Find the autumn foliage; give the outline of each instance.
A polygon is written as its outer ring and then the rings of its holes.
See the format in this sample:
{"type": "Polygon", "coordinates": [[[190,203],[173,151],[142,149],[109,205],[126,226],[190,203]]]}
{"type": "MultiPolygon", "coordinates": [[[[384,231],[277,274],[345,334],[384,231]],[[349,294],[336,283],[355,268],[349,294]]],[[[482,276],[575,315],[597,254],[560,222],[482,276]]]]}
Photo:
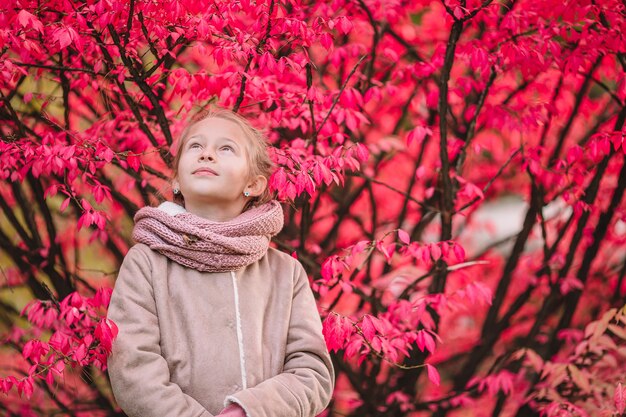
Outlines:
{"type": "Polygon", "coordinates": [[[267,132],[277,167],[270,185],[286,203],[287,225],[275,241],[277,247],[298,257],[310,274],[339,378],[328,416],[623,416],[626,408],[626,205],[622,199],[626,185],[626,6],[619,0],[444,0],[328,0],[199,0],[7,0],[0,5],[0,234],[1,295],[0,408],[5,415],[122,416],[112,397],[104,369],[116,325],[103,319],[117,270],[129,246],[133,214],[140,208],[170,198],[171,146],[193,113],[216,104],[242,113],[267,132]],[[499,205],[513,201],[522,209],[519,219],[505,211],[506,236],[495,214],[499,205]]]}

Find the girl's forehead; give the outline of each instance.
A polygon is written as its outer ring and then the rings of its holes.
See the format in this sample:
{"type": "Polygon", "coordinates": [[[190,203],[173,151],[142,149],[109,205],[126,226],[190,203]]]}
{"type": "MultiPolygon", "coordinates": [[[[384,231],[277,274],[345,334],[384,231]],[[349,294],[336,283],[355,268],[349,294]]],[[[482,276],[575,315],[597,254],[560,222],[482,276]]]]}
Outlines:
{"type": "Polygon", "coordinates": [[[207,137],[227,137],[241,143],[245,142],[245,135],[241,127],[236,122],[222,118],[216,117],[209,117],[193,124],[190,128],[187,137],[188,138],[195,135],[201,135],[207,137]]]}

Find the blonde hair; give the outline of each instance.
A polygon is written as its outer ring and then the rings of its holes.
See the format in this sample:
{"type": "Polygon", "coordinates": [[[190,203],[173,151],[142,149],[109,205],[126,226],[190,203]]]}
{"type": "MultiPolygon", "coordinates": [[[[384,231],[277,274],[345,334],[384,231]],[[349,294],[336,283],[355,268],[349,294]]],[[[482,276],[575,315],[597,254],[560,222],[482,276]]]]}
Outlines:
{"type": "MultiPolygon", "coordinates": [[[[172,165],[171,181],[178,177],[178,167],[182,149],[192,126],[203,120],[211,118],[219,118],[230,121],[240,127],[248,141],[246,156],[249,168],[248,177],[250,179],[258,175],[264,176],[268,181],[268,185],[260,196],[250,199],[244,207],[244,212],[252,207],[261,205],[270,201],[275,198],[275,194],[269,191],[269,180],[274,168],[274,165],[268,154],[266,137],[260,130],[253,127],[247,119],[240,115],[230,110],[224,109],[218,109],[214,110],[206,110],[197,114],[192,117],[190,122],[183,131],[178,141],[172,165]]],[[[184,198],[181,193],[174,194],[173,200],[184,207],[184,198]]]]}

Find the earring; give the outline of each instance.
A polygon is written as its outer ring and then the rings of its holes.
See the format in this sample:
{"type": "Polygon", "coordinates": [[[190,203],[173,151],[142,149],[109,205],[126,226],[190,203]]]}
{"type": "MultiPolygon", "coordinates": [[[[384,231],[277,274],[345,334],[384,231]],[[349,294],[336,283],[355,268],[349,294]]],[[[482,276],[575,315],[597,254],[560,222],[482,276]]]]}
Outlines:
{"type": "Polygon", "coordinates": [[[250,196],[250,192],[248,191],[244,191],[244,195],[245,197],[249,197],[250,196]]]}
{"type": "Polygon", "coordinates": [[[173,193],[176,195],[180,193],[178,192],[180,192],[178,188],[174,188],[173,191],[173,193]]]}

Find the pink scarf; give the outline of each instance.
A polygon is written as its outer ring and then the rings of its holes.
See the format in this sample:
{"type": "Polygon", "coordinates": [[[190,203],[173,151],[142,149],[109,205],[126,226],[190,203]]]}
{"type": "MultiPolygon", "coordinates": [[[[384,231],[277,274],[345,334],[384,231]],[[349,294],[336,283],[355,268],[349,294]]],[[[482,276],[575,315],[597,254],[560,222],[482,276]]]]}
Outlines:
{"type": "Polygon", "coordinates": [[[282,229],[284,220],[282,208],[276,200],[263,205],[249,209],[230,221],[222,222],[211,221],[186,211],[183,207],[171,202],[165,202],[157,207],[143,207],[134,216],[135,226],[131,236],[136,242],[145,244],[181,265],[202,271],[217,272],[236,270],[259,260],[266,254],[271,237],[277,234],[282,229]]]}

